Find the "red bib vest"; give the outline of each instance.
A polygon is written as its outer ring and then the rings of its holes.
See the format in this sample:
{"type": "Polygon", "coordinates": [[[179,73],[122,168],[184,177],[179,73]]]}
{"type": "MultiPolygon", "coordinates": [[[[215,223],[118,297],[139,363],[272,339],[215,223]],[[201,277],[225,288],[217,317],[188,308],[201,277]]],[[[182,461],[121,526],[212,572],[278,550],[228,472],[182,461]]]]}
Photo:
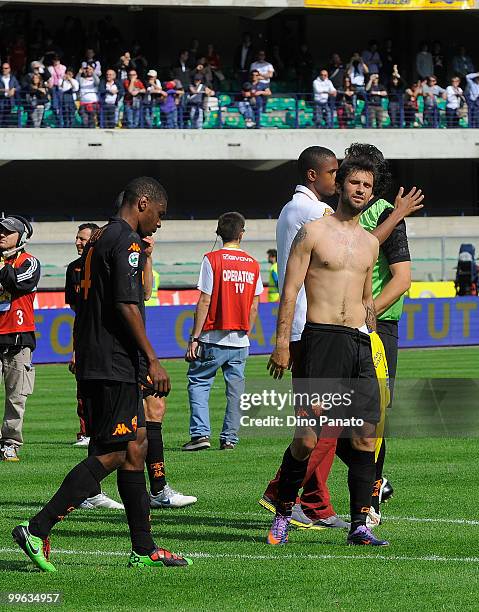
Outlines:
{"type": "Polygon", "coordinates": [[[207,317],[202,331],[221,330],[236,330],[249,331],[249,321],[250,311],[253,300],[260,271],[259,263],[246,252],[239,249],[222,249],[206,254],[213,271],[213,290],[207,317]]]}
{"type": "MultiPolygon", "coordinates": [[[[36,291],[18,296],[12,295],[7,291],[4,288],[0,298],[0,335],[35,331],[34,314],[34,302],[36,291]]],[[[31,255],[27,253],[23,252],[13,261],[7,262],[15,268],[19,268],[31,255]]]]}

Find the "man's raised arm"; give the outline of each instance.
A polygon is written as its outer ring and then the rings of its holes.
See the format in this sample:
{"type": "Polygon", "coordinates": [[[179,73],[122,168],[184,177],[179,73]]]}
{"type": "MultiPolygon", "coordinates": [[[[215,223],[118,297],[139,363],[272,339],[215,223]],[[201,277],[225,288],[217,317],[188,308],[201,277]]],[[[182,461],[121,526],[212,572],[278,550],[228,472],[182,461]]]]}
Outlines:
{"type": "Polygon", "coordinates": [[[272,354],[267,367],[274,378],[282,378],[284,370],[289,367],[289,343],[297,296],[305,279],[309,265],[314,244],[311,228],[312,223],[309,223],[300,228],[292,244],[288,260],[284,284],[278,313],[276,337],[276,347],[272,354]]]}

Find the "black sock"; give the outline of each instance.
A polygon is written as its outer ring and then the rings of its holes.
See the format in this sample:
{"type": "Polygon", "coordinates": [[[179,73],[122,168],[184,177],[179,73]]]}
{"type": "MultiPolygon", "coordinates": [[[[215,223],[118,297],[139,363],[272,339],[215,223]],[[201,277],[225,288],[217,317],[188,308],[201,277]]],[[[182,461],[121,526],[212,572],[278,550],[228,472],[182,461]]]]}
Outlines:
{"type": "Polygon", "coordinates": [[[337,439],[336,452],[336,456],[341,459],[341,460],[348,468],[351,462],[353,449],[351,445],[351,438],[341,437],[337,439]]]}
{"type": "MultiPolygon", "coordinates": [[[[386,449],[385,440],[383,439],[378,456],[376,462],[376,474],[375,479],[377,483],[382,477],[386,449]]],[[[374,486],[372,498],[372,505],[378,513],[380,508],[379,499],[379,486],[374,486]]]]}
{"type": "Polygon", "coordinates": [[[351,532],[360,525],[365,525],[371,502],[375,473],[375,452],[361,451],[352,449],[351,458],[351,462],[348,473],[348,483],[350,498],[351,532]]]}
{"type": "Polygon", "coordinates": [[[280,513],[282,514],[291,512],[292,505],[295,503],[298,492],[302,485],[307,469],[309,458],[303,461],[299,461],[294,458],[289,446],[284,453],[278,487],[278,496],[280,513]]]}
{"type": "Polygon", "coordinates": [[[110,473],[95,456],[90,456],[72,469],[66,476],[57,492],[38,514],[29,521],[29,529],[32,534],[43,539],[47,537],[55,524],[64,518],[77,507],[95,490],[100,488],[99,483],[110,473]]]}
{"type": "Polygon", "coordinates": [[[166,484],[166,478],[164,456],[164,450],[162,434],[162,423],[147,421],[146,426],[148,445],[148,449],[146,459],[146,463],[150,485],[150,491],[152,495],[156,495],[163,489],[166,484]]]}
{"type": "Polygon", "coordinates": [[[140,471],[118,470],[117,475],[118,490],[121,498],[124,505],[130,532],[133,551],[140,555],[150,555],[155,549],[155,544],[151,536],[150,521],[150,502],[146,487],[146,481],[144,471],[140,471]]]}

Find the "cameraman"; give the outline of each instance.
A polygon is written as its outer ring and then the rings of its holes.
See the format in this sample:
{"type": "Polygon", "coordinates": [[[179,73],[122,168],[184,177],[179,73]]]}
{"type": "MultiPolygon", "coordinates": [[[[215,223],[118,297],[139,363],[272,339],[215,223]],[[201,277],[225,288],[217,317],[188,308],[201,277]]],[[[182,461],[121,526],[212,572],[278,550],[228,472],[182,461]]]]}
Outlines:
{"type": "Polygon", "coordinates": [[[23,443],[22,433],[26,399],[33,392],[35,373],[32,363],[32,352],[35,348],[34,300],[40,275],[40,262],[24,250],[26,241],[34,233],[31,225],[21,217],[12,215],[0,220],[0,367],[5,386],[5,412],[1,431],[0,450],[1,461],[18,461],[18,451],[23,443]]]}

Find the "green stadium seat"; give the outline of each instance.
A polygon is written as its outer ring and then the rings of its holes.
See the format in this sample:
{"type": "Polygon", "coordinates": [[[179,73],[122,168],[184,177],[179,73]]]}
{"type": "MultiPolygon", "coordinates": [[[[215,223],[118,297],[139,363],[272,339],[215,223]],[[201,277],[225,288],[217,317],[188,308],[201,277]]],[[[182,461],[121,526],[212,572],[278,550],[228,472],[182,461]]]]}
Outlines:
{"type": "Polygon", "coordinates": [[[219,104],[221,107],[230,105],[232,101],[232,99],[229,95],[225,94],[222,94],[218,96],[219,104]]]}

